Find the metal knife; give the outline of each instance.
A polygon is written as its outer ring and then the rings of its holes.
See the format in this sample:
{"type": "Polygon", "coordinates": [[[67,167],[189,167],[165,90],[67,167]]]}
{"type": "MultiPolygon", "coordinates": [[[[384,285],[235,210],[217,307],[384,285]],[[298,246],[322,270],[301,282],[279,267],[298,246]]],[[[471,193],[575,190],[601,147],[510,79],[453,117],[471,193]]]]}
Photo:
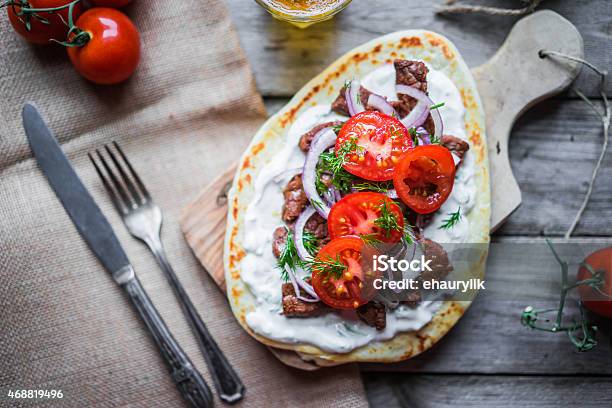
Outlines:
{"type": "Polygon", "coordinates": [[[168,367],[174,382],[186,400],[195,408],[206,408],[214,406],[210,389],[205,381],[173,337],[141,285],[127,257],[109,223],[79,178],[34,104],[28,102],[22,109],[23,124],[29,143],[40,168],[58,197],[82,237],[107,271],[111,273],[114,280],[126,291],[136,310],[148,328],[168,367]]]}

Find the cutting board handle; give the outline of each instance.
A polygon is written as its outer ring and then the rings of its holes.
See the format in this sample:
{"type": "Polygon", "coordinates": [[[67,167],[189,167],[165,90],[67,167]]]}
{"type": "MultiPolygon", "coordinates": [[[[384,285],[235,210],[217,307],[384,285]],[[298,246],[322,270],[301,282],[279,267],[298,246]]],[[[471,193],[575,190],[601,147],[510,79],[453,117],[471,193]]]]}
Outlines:
{"type": "Polygon", "coordinates": [[[472,70],[483,104],[486,116],[486,128],[489,152],[491,192],[493,204],[491,218],[492,231],[501,225],[505,219],[521,204],[521,193],[511,168],[508,153],[508,142],[511,130],[516,120],[526,111],[535,104],[566,89],[580,73],[580,64],[572,62],[568,63],[549,58],[541,58],[539,52],[545,49],[564,53],[582,58],[584,53],[582,37],[574,25],[558,14],[549,10],[543,10],[526,17],[517,22],[496,54],[486,63],[472,70]]]}

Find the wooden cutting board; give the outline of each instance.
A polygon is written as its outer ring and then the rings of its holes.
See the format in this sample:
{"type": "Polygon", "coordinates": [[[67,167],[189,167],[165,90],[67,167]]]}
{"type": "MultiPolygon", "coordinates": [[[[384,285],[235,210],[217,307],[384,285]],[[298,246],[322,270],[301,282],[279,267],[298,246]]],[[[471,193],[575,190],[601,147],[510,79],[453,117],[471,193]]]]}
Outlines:
{"type": "MultiPolygon", "coordinates": [[[[514,26],[503,45],[488,62],[472,70],[483,104],[486,116],[486,131],[488,142],[492,201],[491,224],[493,231],[499,227],[521,203],[521,192],[512,172],[508,155],[508,140],[514,122],[533,105],[566,89],[580,72],[579,64],[561,62],[557,60],[540,58],[539,51],[544,49],[556,51],[583,58],[583,43],[581,35],[573,25],[555,12],[544,10],[523,18],[514,26]]],[[[225,283],[223,263],[223,250],[227,211],[226,196],[236,169],[235,164],[203,190],[196,200],[184,209],[180,222],[182,230],[195,255],[219,287],[225,292],[225,283]]],[[[306,370],[315,370],[327,364],[320,361],[303,361],[296,352],[270,348],[273,354],[287,365],[306,370]]]]}

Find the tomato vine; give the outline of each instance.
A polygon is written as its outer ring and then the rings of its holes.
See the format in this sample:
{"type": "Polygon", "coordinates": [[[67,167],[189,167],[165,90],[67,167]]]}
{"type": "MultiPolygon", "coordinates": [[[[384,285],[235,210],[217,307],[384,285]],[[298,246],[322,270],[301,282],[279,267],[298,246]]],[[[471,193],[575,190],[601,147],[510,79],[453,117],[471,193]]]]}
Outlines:
{"type": "Polygon", "coordinates": [[[32,7],[27,0],[8,0],[0,3],[0,8],[7,7],[11,7],[13,12],[24,25],[27,31],[31,31],[31,26],[32,18],[34,18],[43,24],[50,24],[49,20],[41,15],[41,13],[55,13],[66,25],[68,29],[67,35],[68,41],[60,41],[56,39],[49,40],[68,47],[81,46],[85,45],[90,39],[90,34],[78,28],[74,23],[74,8],[83,0],[73,0],[63,6],[42,8],[32,7]],[[68,9],[68,21],[65,21],[58,12],[66,9],[68,9]]]}

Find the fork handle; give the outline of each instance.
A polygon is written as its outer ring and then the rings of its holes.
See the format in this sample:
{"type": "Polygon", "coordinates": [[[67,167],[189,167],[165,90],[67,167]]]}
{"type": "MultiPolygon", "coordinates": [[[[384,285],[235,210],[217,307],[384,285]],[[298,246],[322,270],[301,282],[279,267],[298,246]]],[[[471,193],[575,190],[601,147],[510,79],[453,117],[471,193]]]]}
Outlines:
{"type": "Polygon", "coordinates": [[[161,317],[144,290],[139,280],[135,277],[123,285],[136,309],[147,326],[169,369],[173,381],[183,396],[193,408],[213,408],[213,398],[209,387],[169,331],[161,317]]]}
{"type": "Polygon", "coordinates": [[[154,240],[147,243],[151,249],[157,261],[164,271],[179,300],[181,306],[194,333],[200,348],[207,362],[211,376],[212,377],[220,399],[229,404],[236,403],[244,397],[245,388],[240,378],[223,353],[211,335],[195,308],[168,261],[161,241],[154,240]]]}

